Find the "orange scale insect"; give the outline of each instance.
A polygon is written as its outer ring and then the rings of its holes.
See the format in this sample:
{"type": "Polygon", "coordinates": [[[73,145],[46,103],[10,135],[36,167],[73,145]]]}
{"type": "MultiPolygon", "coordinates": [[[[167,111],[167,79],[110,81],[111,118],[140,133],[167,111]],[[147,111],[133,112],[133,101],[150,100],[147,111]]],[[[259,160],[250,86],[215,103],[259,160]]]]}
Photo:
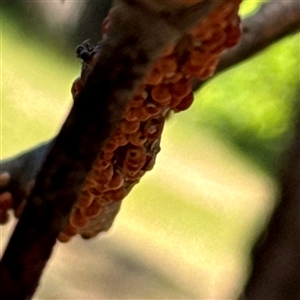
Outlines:
{"type": "Polygon", "coordinates": [[[197,73],[195,73],[195,77],[200,80],[205,80],[211,76],[212,72],[210,69],[206,68],[207,69],[203,69],[197,73]]]}
{"type": "Polygon", "coordinates": [[[65,243],[69,242],[69,241],[71,238],[72,237],[68,235],[63,232],[60,232],[57,238],[59,242],[60,241],[61,243],[65,243]]]}
{"type": "Polygon", "coordinates": [[[131,108],[124,113],[124,118],[128,121],[132,122],[136,121],[140,121],[139,120],[135,114],[135,109],[133,108],[131,108]]]}
{"type": "MultiPolygon", "coordinates": [[[[174,97],[182,99],[192,92],[192,86],[191,81],[185,78],[182,79],[174,84],[170,85],[170,89],[172,96],[172,100],[174,97]]],[[[171,104],[172,106],[172,103],[171,104]]]]}
{"type": "Polygon", "coordinates": [[[126,134],[121,134],[123,135],[120,135],[114,138],[115,143],[119,146],[117,147],[125,146],[128,142],[128,138],[126,134]]]}
{"type": "Polygon", "coordinates": [[[166,57],[163,57],[157,61],[156,66],[157,69],[165,76],[170,76],[170,74],[174,75],[177,70],[177,66],[178,67],[176,58],[174,54],[172,54],[166,57]]]}
{"type": "Polygon", "coordinates": [[[131,122],[124,119],[121,124],[121,127],[120,127],[123,133],[127,134],[131,134],[137,131],[140,127],[140,122],[138,121],[131,121],[131,122]]]}
{"type": "Polygon", "coordinates": [[[197,76],[200,71],[198,70],[202,70],[206,68],[206,65],[204,64],[200,64],[196,65],[196,66],[189,63],[188,63],[183,67],[183,71],[186,77],[198,78],[197,77],[197,76]]]}
{"type": "Polygon", "coordinates": [[[88,218],[81,213],[80,209],[76,208],[73,212],[70,217],[70,221],[71,225],[75,227],[76,228],[84,228],[88,223],[88,218]]]}
{"type": "Polygon", "coordinates": [[[69,222],[68,223],[64,230],[63,229],[63,233],[69,236],[73,236],[77,234],[78,233],[78,229],[75,227],[69,222]]]}
{"type": "Polygon", "coordinates": [[[130,176],[134,176],[138,173],[140,172],[144,165],[146,161],[147,160],[141,160],[139,161],[124,161],[123,166],[123,170],[124,178],[129,175],[130,176]]]}
{"type": "Polygon", "coordinates": [[[155,164],[155,159],[153,158],[150,159],[149,158],[143,167],[142,167],[141,171],[145,171],[146,172],[152,170],[155,164]]]}
{"type": "Polygon", "coordinates": [[[145,121],[151,117],[151,116],[146,109],[142,106],[142,107],[134,109],[133,114],[136,118],[137,120],[141,121],[145,121]]]}
{"type": "Polygon", "coordinates": [[[214,37],[214,38],[208,41],[204,42],[203,41],[202,49],[205,49],[205,51],[210,53],[214,51],[216,49],[223,45],[226,39],[226,35],[225,34],[221,34],[223,35],[217,38],[214,37]]]}
{"type": "Polygon", "coordinates": [[[99,184],[97,181],[97,186],[89,186],[87,190],[88,193],[94,198],[95,196],[99,196],[103,194],[103,193],[106,189],[105,188],[105,184],[99,184]]]}
{"type": "Polygon", "coordinates": [[[87,207],[83,209],[81,209],[81,213],[86,217],[89,218],[93,218],[97,216],[103,211],[103,207],[100,200],[96,198],[89,207],[87,207]]]}
{"type": "Polygon", "coordinates": [[[139,171],[141,170],[144,165],[146,161],[146,156],[145,158],[135,159],[125,160],[123,164],[123,170],[125,174],[126,172],[129,174],[134,175],[139,171]]]}
{"type": "Polygon", "coordinates": [[[84,190],[79,197],[76,203],[76,206],[79,207],[86,207],[90,205],[93,201],[94,197],[92,193],[87,190],[84,190]]]}
{"type": "Polygon", "coordinates": [[[135,97],[142,98],[142,99],[146,99],[148,94],[145,89],[146,89],[146,85],[145,84],[141,84],[138,88],[136,92],[135,97]]]}
{"type": "Polygon", "coordinates": [[[100,185],[102,184],[106,184],[112,179],[113,173],[113,168],[111,164],[107,169],[102,170],[98,170],[96,169],[92,171],[91,177],[94,181],[100,185]]]}
{"type": "Polygon", "coordinates": [[[170,77],[165,80],[166,83],[173,83],[173,84],[178,82],[179,81],[183,78],[183,74],[179,72],[177,72],[172,76],[170,77]]]}
{"type": "Polygon", "coordinates": [[[189,108],[193,102],[194,98],[193,93],[190,94],[183,99],[179,105],[175,107],[174,111],[176,112],[183,111],[189,108]]]}
{"type": "Polygon", "coordinates": [[[141,146],[145,143],[147,139],[146,138],[142,133],[141,131],[138,131],[128,136],[129,142],[135,146],[141,146]]]}
{"type": "Polygon", "coordinates": [[[113,157],[114,156],[114,152],[103,152],[102,154],[102,158],[106,160],[111,160],[113,157]]]}
{"type": "Polygon", "coordinates": [[[209,62],[212,56],[212,55],[206,48],[204,43],[199,49],[195,49],[192,51],[191,52],[187,63],[194,66],[202,65],[206,65],[210,63],[209,62]]]}
{"type": "Polygon", "coordinates": [[[217,64],[218,63],[214,63],[212,64],[207,68],[202,71],[202,72],[198,74],[197,78],[201,80],[205,80],[213,75],[215,71],[217,64]]]}
{"type": "Polygon", "coordinates": [[[113,140],[119,138],[121,136],[122,136],[123,133],[120,127],[118,127],[113,133],[110,139],[113,140]]]}
{"type": "Polygon", "coordinates": [[[94,169],[101,170],[107,169],[111,164],[112,163],[108,160],[102,159],[97,159],[93,166],[94,169]]]}
{"type": "Polygon", "coordinates": [[[137,147],[133,148],[129,148],[126,153],[125,157],[125,161],[134,160],[140,160],[140,159],[145,157],[146,155],[146,149],[143,147],[137,147]]]}
{"type": "Polygon", "coordinates": [[[171,55],[174,51],[174,46],[176,45],[171,45],[169,46],[165,49],[164,50],[161,56],[164,57],[171,55]]]}
{"type": "Polygon", "coordinates": [[[153,68],[146,77],[144,83],[147,85],[153,85],[155,86],[161,84],[163,80],[163,75],[157,68],[153,68]]]}
{"type": "Polygon", "coordinates": [[[170,104],[172,97],[172,96],[167,85],[165,84],[160,84],[162,85],[154,86],[151,91],[151,96],[154,101],[162,105],[163,106],[167,106],[170,104]]]}
{"type": "Polygon", "coordinates": [[[131,100],[130,101],[128,105],[128,109],[130,109],[140,107],[142,106],[145,100],[145,98],[143,96],[139,95],[137,96],[136,96],[131,100]]]}
{"type": "Polygon", "coordinates": [[[106,192],[104,196],[104,199],[107,199],[109,201],[120,201],[125,197],[126,193],[124,187],[122,187],[116,190],[106,192]]]}
{"type": "Polygon", "coordinates": [[[91,185],[95,185],[95,181],[92,177],[90,173],[87,178],[86,176],[86,178],[83,184],[84,185],[82,185],[80,190],[82,194],[84,191],[88,191],[87,190],[91,185]]]}
{"type": "Polygon", "coordinates": [[[223,43],[222,45],[218,45],[214,47],[209,50],[211,54],[220,54],[226,47],[225,48],[223,43]]]}
{"type": "Polygon", "coordinates": [[[121,187],[124,183],[124,179],[122,175],[117,171],[114,171],[114,173],[111,180],[105,187],[109,190],[115,190],[121,187]]]}
{"type": "Polygon", "coordinates": [[[101,160],[107,161],[110,165],[111,164],[111,160],[113,157],[115,153],[114,154],[114,150],[103,149],[101,152],[101,156],[100,154],[101,160]]]}
{"type": "Polygon", "coordinates": [[[112,152],[116,150],[119,146],[116,140],[110,139],[106,145],[105,146],[104,150],[110,152],[112,152]]]}
{"type": "MultiPolygon", "coordinates": [[[[190,34],[196,38],[201,41],[205,40],[209,40],[213,34],[213,32],[210,28],[210,25],[207,25],[203,23],[198,27],[195,28],[190,34]],[[210,29],[207,29],[208,28],[210,29]]],[[[208,22],[209,21],[205,22],[208,23],[208,22]]]]}
{"type": "Polygon", "coordinates": [[[173,96],[172,94],[172,99],[170,104],[170,108],[172,108],[172,109],[176,107],[181,102],[183,98],[182,97],[178,97],[175,93],[173,96]]]}
{"type": "Polygon", "coordinates": [[[222,41],[224,38],[224,33],[222,27],[218,24],[214,24],[216,25],[211,26],[211,30],[212,34],[211,34],[210,38],[206,39],[203,39],[202,42],[206,42],[209,43],[211,41],[222,41]]]}
{"type": "Polygon", "coordinates": [[[226,39],[224,43],[224,47],[228,48],[233,46],[237,43],[239,39],[241,34],[241,30],[240,27],[236,26],[229,26],[226,30],[226,39]]]}
{"type": "Polygon", "coordinates": [[[204,72],[206,72],[207,68],[207,66],[205,65],[201,65],[195,66],[189,65],[185,67],[185,72],[194,78],[198,78],[199,79],[203,77],[204,72]]]}
{"type": "Polygon", "coordinates": [[[99,167],[100,168],[95,167],[93,168],[88,177],[89,182],[88,182],[90,186],[97,186],[100,182],[102,185],[102,181],[110,180],[112,176],[113,172],[113,164],[110,160],[109,162],[108,160],[109,164],[107,168],[103,168],[99,167]]]}
{"type": "Polygon", "coordinates": [[[141,169],[145,163],[146,161],[146,153],[142,155],[132,155],[135,153],[130,153],[131,155],[126,155],[125,159],[123,163],[123,168],[125,167],[132,172],[136,172],[136,171],[141,169]]]}
{"type": "Polygon", "coordinates": [[[91,231],[89,232],[85,231],[82,233],[80,233],[81,237],[86,240],[87,239],[91,239],[91,238],[96,236],[97,235],[102,231],[104,230],[99,229],[101,230],[94,232],[96,231],[91,231]]]}
{"type": "Polygon", "coordinates": [[[154,102],[148,101],[143,107],[143,108],[146,112],[148,114],[149,118],[157,115],[161,113],[162,113],[162,107],[158,106],[154,102]]]}
{"type": "Polygon", "coordinates": [[[225,25],[228,19],[232,13],[233,9],[227,4],[226,6],[222,5],[219,8],[219,9],[211,13],[208,19],[211,24],[217,24],[222,27],[225,22],[225,25]]]}

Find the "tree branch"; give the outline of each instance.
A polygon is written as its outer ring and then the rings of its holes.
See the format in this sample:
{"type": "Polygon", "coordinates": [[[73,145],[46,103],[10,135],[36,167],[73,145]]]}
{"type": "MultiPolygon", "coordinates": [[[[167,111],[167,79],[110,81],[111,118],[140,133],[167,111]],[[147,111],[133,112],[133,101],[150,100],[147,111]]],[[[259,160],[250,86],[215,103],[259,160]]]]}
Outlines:
{"type": "Polygon", "coordinates": [[[2,193],[9,191],[12,195],[14,202],[14,208],[16,209],[22,202],[24,198],[28,196],[27,193],[30,183],[35,180],[35,178],[47,154],[53,143],[53,141],[51,140],[35,147],[11,159],[5,160],[1,162],[0,169],[0,173],[4,174],[5,172],[9,173],[10,180],[7,181],[4,175],[2,185],[1,180],[2,176],[0,175],[0,199],[2,193]]]}
{"type": "Polygon", "coordinates": [[[66,224],[72,208],[79,194],[80,188],[92,166],[95,159],[107,140],[119,124],[127,103],[137,88],[151,65],[166,46],[172,43],[220,2],[207,0],[188,8],[179,8],[171,3],[168,12],[162,14],[133,0],[119,1],[112,16],[112,25],[109,36],[102,46],[102,51],[95,54],[95,65],[87,78],[86,83],[80,92],[76,97],[70,113],[59,134],[55,140],[36,179],[35,184],[26,206],[6,249],[0,264],[0,299],[30,299],[37,286],[44,267],[50,256],[57,237],[66,224]]]}
{"type": "Polygon", "coordinates": [[[295,133],[293,140],[286,155],[287,161],[284,167],[281,182],[281,191],[280,200],[266,229],[258,241],[253,251],[253,268],[242,299],[253,299],[257,300],[270,299],[299,299],[300,291],[300,279],[299,275],[300,265],[300,221],[299,217],[300,205],[300,151],[300,92],[298,93],[297,111],[295,133]]]}

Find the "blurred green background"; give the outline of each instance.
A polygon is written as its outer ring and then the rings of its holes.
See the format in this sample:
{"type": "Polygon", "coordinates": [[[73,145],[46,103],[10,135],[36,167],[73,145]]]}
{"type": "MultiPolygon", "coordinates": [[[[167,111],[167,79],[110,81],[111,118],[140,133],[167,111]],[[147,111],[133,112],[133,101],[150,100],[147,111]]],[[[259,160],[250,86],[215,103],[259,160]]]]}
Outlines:
{"type": "MultiPolygon", "coordinates": [[[[212,79],[197,92],[195,103],[188,111],[170,117],[163,134],[162,149],[154,169],[146,175],[125,200],[113,228],[109,233],[91,241],[86,241],[76,238],[67,244],[58,244],[36,294],[36,299],[235,299],[241,290],[248,272],[250,247],[269,216],[277,191],[277,180],[284,151],[292,135],[294,105],[299,77],[300,53],[300,38],[298,34],[284,39],[250,60],[212,79]]],[[[71,105],[71,84],[79,74],[81,66],[74,50],[76,39],[69,38],[79,32],[87,38],[77,25],[85,2],[42,1],[31,4],[16,0],[14,5],[1,3],[1,158],[9,157],[52,137],[57,133],[71,105]]],[[[244,16],[256,10],[263,2],[247,0],[242,3],[241,12],[244,16]]],[[[13,221],[0,230],[1,253],[14,225],[13,221]]]]}

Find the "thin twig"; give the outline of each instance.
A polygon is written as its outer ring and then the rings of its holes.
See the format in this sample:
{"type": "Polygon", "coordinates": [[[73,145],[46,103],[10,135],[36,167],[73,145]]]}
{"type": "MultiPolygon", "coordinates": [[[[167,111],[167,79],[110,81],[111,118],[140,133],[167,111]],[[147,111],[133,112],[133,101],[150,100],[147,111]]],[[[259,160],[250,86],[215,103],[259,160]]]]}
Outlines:
{"type": "Polygon", "coordinates": [[[10,192],[12,195],[15,208],[21,203],[23,199],[27,197],[27,191],[29,187],[30,183],[34,181],[38,172],[41,167],[44,160],[49,150],[53,143],[53,140],[40,144],[29,150],[24,153],[22,153],[17,156],[7,160],[1,161],[0,168],[0,174],[7,172],[10,177],[9,181],[5,182],[1,185],[1,176],[0,179],[0,194],[6,192],[10,192]]]}

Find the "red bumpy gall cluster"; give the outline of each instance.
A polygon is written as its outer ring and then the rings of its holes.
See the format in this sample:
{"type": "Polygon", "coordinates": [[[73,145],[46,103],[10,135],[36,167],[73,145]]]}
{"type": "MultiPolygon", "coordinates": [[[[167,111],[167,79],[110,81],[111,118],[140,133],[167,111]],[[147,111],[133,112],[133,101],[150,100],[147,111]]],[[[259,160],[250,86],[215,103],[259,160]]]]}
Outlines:
{"type": "MultiPolygon", "coordinates": [[[[178,112],[188,109],[193,101],[192,80],[196,78],[204,81],[213,74],[218,62],[220,54],[223,50],[233,46],[237,43],[240,35],[240,20],[238,14],[238,10],[241,0],[224,0],[220,5],[194,28],[180,39],[175,45],[170,45],[155,63],[134,97],[129,103],[124,114],[121,124],[99,155],[82,188],[81,195],[74,206],[67,226],[60,234],[58,238],[61,242],[67,242],[72,236],[79,234],[84,238],[92,238],[102,231],[108,231],[121,205],[121,201],[146,172],[154,166],[156,156],[160,149],[160,141],[166,114],[171,110],[178,112]]],[[[93,52],[90,60],[83,63],[81,77],[74,82],[72,89],[73,98],[79,93],[93,65],[93,52]]],[[[104,22],[104,36],[109,34],[109,28],[111,21],[109,16],[104,22]]],[[[1,196],[0,201],[0,214],[4,211],[1,202],[5,203],[5,197],[1,196]]]]}

